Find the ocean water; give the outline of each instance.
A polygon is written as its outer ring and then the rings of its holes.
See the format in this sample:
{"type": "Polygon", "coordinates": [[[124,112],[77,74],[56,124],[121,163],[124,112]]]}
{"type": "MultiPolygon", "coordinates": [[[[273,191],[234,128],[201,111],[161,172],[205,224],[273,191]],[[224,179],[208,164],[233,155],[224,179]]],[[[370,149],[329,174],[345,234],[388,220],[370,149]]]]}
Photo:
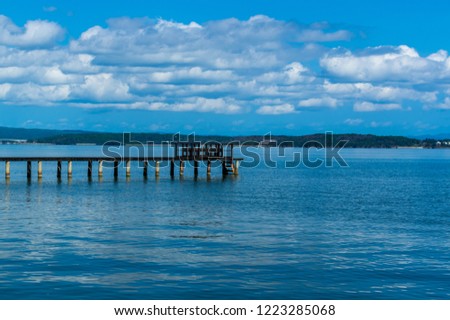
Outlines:
{"type": "MultiPolygon", "coordinates": [[[[68,181],[64,164],[62,181],[56,181],[56,163],[44,163],[44,178],[39,182],[34,171],[32,182],[26,182],[26,163],[13,163],[11,181],[4,181],[4,164],[0,162],[0,299],[450,299],[450,150],[374,149],[349,149],[341,152],[349,167],[284,168],[284,157],[277,156],[277,149],[272,149],[272,157],[279,167],[269,168],[263,164],[251,168],[241,167],[239,176],[222,178],[220,168],[214,168],[211,179],[207,179],[203,167],[197,180],[192,177],[193,169],[188,167],[184,178],[170,179],[168,168],[163,168],[157,180],[150,169],[148,181],[143,179],[141,170],[134,164],[131,178],[127,180],[122,168],[119,180],[114,181],[111,169],[106,168],[101,181],[95,175],[90,182],[86,176],[87,164],[75,162],[73,179],[68,181]]],[[[0,155],[92,155],[100,153],[99,147],[0,146],[0,155]]],[[[300,150],[288,148],[287,157],[300,150]]],[[[254,149],[260,156],[264,149],[254,149]]]]}

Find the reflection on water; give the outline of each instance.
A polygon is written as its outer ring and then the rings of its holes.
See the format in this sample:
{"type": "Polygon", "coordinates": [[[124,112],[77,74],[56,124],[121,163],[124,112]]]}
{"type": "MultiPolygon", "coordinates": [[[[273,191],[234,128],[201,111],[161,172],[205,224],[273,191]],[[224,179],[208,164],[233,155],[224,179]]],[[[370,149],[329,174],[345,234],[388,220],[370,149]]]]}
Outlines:
{"type": "MultiPolygon", "coordinates": [[[[105,168],[103,179],[87,180],[85,163],[75,163],[72,181],[64,176],[58,184],[55,164],[44,164],[44,177],[39,183],[36,178],[27,184],[25,171],[19,163],[13,166],[10,182],[0,182],[0,194],[4,196],[0,204],[0,298],[85,299],[238,298],[260,299],[392,299],[431,298],[448,299],[450,295],[450,218],[450,172],[448,168],[449,154],[416,150],[345,150],[349,168],[290,169],[257,167],[241,169],[241,176],[222,179],[219,167],[208,181],[203,167],[198,180],[194,181],[191,168],[186,168],[186,177],[170,179],[168,168],[162,168],[159,180],[152,176],[144,181],[139,167],[132,168],[132,178],[126,179],[123,171],[115,182],[111,169],[105,168]]],[[[66,147],[65,152],[80,152],[80,148],[66,147]]],[[[46,152],[61,154],[61,150],[50,147],[46,152]]],[[[95,150],[84,148],[81,153],[95,150]]]]}

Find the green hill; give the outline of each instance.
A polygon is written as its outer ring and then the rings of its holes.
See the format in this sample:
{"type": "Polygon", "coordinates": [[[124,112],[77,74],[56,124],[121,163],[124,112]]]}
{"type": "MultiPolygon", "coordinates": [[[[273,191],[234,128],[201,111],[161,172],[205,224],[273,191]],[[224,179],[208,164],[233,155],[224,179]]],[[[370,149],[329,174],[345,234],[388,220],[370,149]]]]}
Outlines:
{"type": "MultiPolygon", "coordinates": [[[[166,141],[172,141],[173,134],[147,133],[133,133],[130,138],[127,134],[124,141],[124,133],[109,133],[78,131],[46,130],[40,129],[29,129],[0,127],[0,139],[22,139],[34,143],[44,143],[62,145],[89,144],[102,145],[106,143],[123,143],[127,144],[135,142],[144,143],[152,142],[156,144],[166,141]]],[[[340,141],[346,141],[345,148],[385,148],[408,147],[422,147],[431,148],[436,147],[437,140],[427,139],[423,140],[401,136],[381,136],[369,134],[337,134],[333,135],[333,145],[340,141]]],[[[305,147],[318,147],[326,144],[325,134],[321,133],[298,136],[276,135],[271,137],[272,140],[276,140],[278,144],[286,146],[305,147]]],[[[227,143],[233,141],[255,145],[264,140],[264,136],[219,136],[197,135],[196,140],[201,142],[212,141],[217,141],[223,143],[227,143]]],[[[184,141],[189,137],[183,134],[180,139],[184,141]]],[[[326,146],[331,146],[330,141],[328,141],[326,146]]]]}

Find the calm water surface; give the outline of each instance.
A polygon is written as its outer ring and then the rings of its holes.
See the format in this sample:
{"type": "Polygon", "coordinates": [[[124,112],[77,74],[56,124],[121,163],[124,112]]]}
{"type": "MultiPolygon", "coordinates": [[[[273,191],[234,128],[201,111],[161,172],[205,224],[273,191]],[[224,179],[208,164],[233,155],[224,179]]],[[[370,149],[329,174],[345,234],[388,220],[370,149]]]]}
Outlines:
{"type": "MultiPolygon", "coordinates": [[[[206,179],[205,169],[201,167],[199,180],[194,181],[191,168],[187,168],[185,178],[170,180],[168,168],[163,168],[158,181],[150,173],[148,181],[143,180],[141,170],[134,166],[131,179],[126,181],[123,171],[118,181],[114,181],[111,169],[105,167],[104,180],[87,180],[85,163],[74,163],[74,176],[70,182],[65,177],[65,164],[61,183],[56,181],[56,164],[44,163],[44,179],[38,182],[34,174],[31,184],[26,181],[25,163],[13,163],[11,181],[4,182],[4,163],[0,165],[0,299],[305,299],[450,299],[450,150],[399,150],[344,150],[343,154],[350,167],[284,169],[281,157],[274,157],[280,168],[241,168],[239,176],[222,179],[219,168],[214,168],[211,181],[206,179]]],[[[100,153],[98,147],[0,146],[0,155],[92,155],[100,153]]]]}

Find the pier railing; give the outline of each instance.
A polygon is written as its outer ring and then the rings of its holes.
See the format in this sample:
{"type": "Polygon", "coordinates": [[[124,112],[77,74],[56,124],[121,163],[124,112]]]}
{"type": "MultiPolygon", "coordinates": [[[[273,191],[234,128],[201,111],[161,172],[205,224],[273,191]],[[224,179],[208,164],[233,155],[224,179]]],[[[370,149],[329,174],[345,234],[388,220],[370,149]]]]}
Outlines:
{"type": "Polygon", "coordinates": [[[183,158],[188,160],[197,159],[215,159],[213,158],[221,159],[227,157],[232,157],[232,152],[224,155],[224,150],[232,150],[234,146],[232,144],[225,146],[219,143],[210,143],[202,144],[198,142],[191,143],[189,142],[173,142],[174,150],[174,154],[175,158],[183,158]]]}

